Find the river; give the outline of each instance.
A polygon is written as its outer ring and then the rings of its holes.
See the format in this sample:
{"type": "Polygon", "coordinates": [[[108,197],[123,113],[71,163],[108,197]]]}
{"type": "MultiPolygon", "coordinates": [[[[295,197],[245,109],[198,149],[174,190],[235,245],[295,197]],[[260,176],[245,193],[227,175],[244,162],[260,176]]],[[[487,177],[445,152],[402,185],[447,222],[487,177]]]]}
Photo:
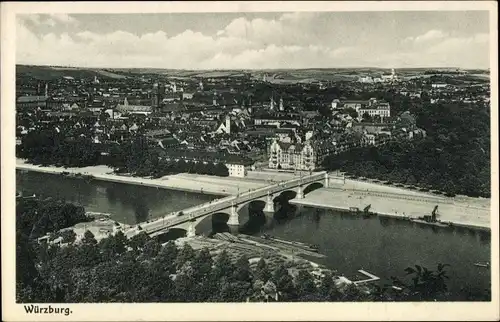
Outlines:
{"type": "Polygon", "coordinates": [[[65,177],[61,175],[41,173],[30,171],[26,172],[16,171],[16,189],[26,195],[35,194],[43,198],[51,197],[83,205],[87,211],[110,213],[113,219],[119,222],[127,224],[135,224],[145,221],[149,218],[156,218],[171,212],[180,210],[219,198],[213,195],[186,192],[121,183],[117,183],[98,180],[93,180],[89,182],[84,179],[65,177]]]}
{"type": "MultiPolygon", "coordinates": [[[[319,251],[328,257],[321,259],[311,259],[348,276],[354,275],[359,268],[381,277],[383,282],[389,281],[391,276],[403,277],[405,267],[417,264],[435,270],[438,263],[448,264],[449,287],[452,294],[452,300],[475,300],[484,298],[490,286],[490,269],[477,267],[472,264],[479,261],[490,261],[491,244],[490,233],[456,227],[452,228],[440,228],[425,226],[389,218],[379,217],[363,218],[331,210],[292,206],[287,203],[287,196],[277,201],[281,206],[271,224],[264,224],[265,218],[262,212],[263,204],[253,203],[240,210],[240,223],[246,223],[242,228],[242,232],[258,235],[265,232],[277,237],[314,244],[320,247],[319,251]]],[[[17,190],[27,194],[34,194],[61,199],[81,204],[89,211],[109,212],[119,222],[132,224],[160,216],[171,211],[176,211],[217,198],[217,196],[93,180],[89,182],[82,179],[69,178],[57,175],[30,172],[24,173],[16,172],[17,190]]],[[[223,223],[218,223],[216,218],[208,218],[201,222],[197,229],[198,233],[209,234],[214,231],[225,231],[228,227],[223,223]]]]}

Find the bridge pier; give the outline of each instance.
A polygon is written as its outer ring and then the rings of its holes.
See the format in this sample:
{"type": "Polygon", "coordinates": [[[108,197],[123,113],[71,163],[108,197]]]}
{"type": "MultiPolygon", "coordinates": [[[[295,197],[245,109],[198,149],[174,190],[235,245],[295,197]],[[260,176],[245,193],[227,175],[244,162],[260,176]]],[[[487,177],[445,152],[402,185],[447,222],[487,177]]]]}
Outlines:
{"type": "Polygon", "coordinates": [[[304,198],[304,194],[303,189],[301,185],[298,186],[297,194],[296,198],[298,199],[302,199],[304,198]]]}
{"type": "Polygon", "coordinates": [[[228,225],[231,233],[238,233],[239,229],[239,221],[237,207],[233,202],[231,206],[231,211],[230,216],[228,220],[228,225]]]}
{"type": "Polygon", "coordinates": [[[269,225],[271,224],[274,219],[274,215],[275,211],[274,202],[272,195],[268,192],[265,206],[263,210],[264,213],[266,218],[266,224],[269,225]]]}
{"type": "Polygon", "coordinates": [[[186,237],[195,237],[196,235],[195,227],[193,223],[191,223],[188,228],[187,232],[186,237]]]}
{"type": "Polygon", "coordinates": [[[271,194],[268,192],[265,206],[264,211],[266,213],[273,213],[274,215],[275,210],[274,206],[274,202],[271,194]]]}

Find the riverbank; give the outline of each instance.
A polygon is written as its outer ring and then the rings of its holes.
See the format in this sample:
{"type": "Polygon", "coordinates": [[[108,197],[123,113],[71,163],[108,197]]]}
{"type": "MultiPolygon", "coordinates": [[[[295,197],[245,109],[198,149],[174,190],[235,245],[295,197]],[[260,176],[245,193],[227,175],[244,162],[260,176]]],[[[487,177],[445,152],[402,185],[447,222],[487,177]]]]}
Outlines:
{"type": "Polygon", "coordinates": [[[406,219],[410,217],[416,218],[425,215],[430,215],[437,204],[438,206],[438,219],[444,222],[451,222],[457,226],[462,226],[474,229],[487,230],[491,230],[490,207],[465,202],[461,200],[449,199],[451,200],[425,198],[407,195],[391,194],[386,193],[382,195],[359,191],[349,191],[332,188],[321,188],[307,194],[304,199],[296,199],[290,200],[290,204],[332,209],[343,211],[349,211],[352,206],[361,210],[370,205],[369,211],[378,215],[392,217],[400,219],[406,219]]]}
{"type": "Polygon", "coordinates": [[[244,178],[222,177],[187,174],[185,173],[165,176],[157,179],[127,176],[114,174],[111,168],[102,165],[78,168],[68,168],[49,166],[41,166],[30,164],[21,159],[16,159],[16,169],[21,170],[32,171],[55,174],[61,174],[65,173],[86,175],[98,180],[139,185],[167,189],[209,194],[222,196],[229,195],[233,195],[251,189],[256,189],[268,185],[267,181],[259,181],[254,179],[248,180],[244,178]]]}

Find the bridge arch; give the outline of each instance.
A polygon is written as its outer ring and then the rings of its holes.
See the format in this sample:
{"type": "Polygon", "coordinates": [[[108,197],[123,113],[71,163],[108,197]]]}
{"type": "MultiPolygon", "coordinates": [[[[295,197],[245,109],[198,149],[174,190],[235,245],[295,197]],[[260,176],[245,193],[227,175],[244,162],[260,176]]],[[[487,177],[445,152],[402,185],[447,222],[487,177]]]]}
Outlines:
{"type": "Polygon", "coordinates": [[[187,229],[176,227],[169,228],[169,229],[163,233],[159,234],[157,237],[160,242],[166,242],[172,240],[178,239],[179,238],[186,237],[187,233],[187,229]]]}
{"type": "Polygon", "coordinates": [[[314,182],[305,186],[303,190],[304,195],[306,195],[311,192],[313,191],[324,187],[324,183],[322,182],[317,182],[319,181],[315,182],[314,182]]]}
{"type": "Polygon", "coordinates": [[[240,224],[244,224],[246,222],[251,219],[251,217],[257,216],[264,213],[264,209],[266,205],[266,201],[267,197],[256,199],[255,199],[242,204],[238,207],[238,215],[240,224]]]}
{"type": "Polygon", "coordinates": [[[266,223],[268,221],[267,216],[272,216],[275,214],[267,214],[266,216],[265,209],[266,205],[267,197],[252,200],[244,204],[238,214],[240,226],[240,231],[245,234],[250,234],[258,232],[266,223]]]}
{"type": "Polygon", "coordinates": [[[296,198],[297,194],[296,188],[294,189],[290,189],[282,191],[278,194],[277,192],[273,197],[273,201],[276,203],[280,203],[284,201],[288,201],[292,199],[296,198]]]}
{"type": "Polygon", "coordinates": [[[230,232],[228,224],[227,224],[230,216],[229,212],[223,211],[216,212],[208,215],[204,217],[200,220],[193,223],[195,226],[195,231],[197,235],[202,234],[210,235],[214,232],[230,232]]]}

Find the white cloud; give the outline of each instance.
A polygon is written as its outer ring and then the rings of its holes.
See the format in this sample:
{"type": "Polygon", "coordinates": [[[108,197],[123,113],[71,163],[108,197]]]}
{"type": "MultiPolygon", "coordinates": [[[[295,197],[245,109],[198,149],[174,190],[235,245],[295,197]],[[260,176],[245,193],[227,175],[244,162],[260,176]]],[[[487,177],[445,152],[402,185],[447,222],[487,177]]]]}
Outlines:
{"type": "Polygon", "coordinates": [[[28,15],[22,15],[21,17],[32,23],[36,25],[40,24],[41,20],[41,16],[37,14],[30,14],[28,15]]]}
{"type": "Polygon", "coordinates": [[[445,38],[449,36],[449,34],[440,30],[430,30],[425,33],[421,35],[414,37],[408,37],[403,41],[406,42],[412,42],[417,44],[422,43],[429,41],[439,40],[445,38]]]}
{"type": "Polygon", "coordinates": [[[431,40],[436,40],[444,38],[448,36],[448,34],[440,30],[431,30],[426,33],[415,38],[415,42],[423,42],[431,40]]]}
{"type": "Polygon", "coordinates": [[[51,14],[50,17],[54,20],[60,23],[70,25],[76,25],[78,24],[78,20],[71,16],[67,14],[51,14]]]}
{"type": "Polygon", "coordinates": [[[21,20],[27,21],[36,26],[44,26],[42,25],[53,27],[58,24],[65,25],[72,25],[77,26],[79,23],[79,21],[73,17],[67,14],[48,14],[50,15],[42,14],[24,14],[20,16],[21,20]]]}
{"type": "Polygon", "coordinates": [[[334,57],[342,57],[353,53],[356,51],[356,47],[341,47],[332,51],[331,54],[334,57]]]}
{"type": "Polygon", "coordinates": [[[55,20],[51,18],[48,19],[43,23],[49,26],[53,27],[57,24],[55,20]]]}
{"type": "Polygon", "coordinates": [[[318,27],[315,14],[301,13],[287,13],[276,19],[234,19],[222,29],[210,35],[188,29],[178,34],[169,35],[162,30],[140,34],[136,34],[121,30],[105,33],[99,33],[87,30],[72,32],[65,28],[62,33],[51,32],[38,34],[31,30],[35,24],[51,24],[50,19],[56,24],[73,25],[79,23],[76,19],[67,15],[48,16],[30,15],[17,21],[17,62],[24,64],[70,65],[92,67],[147,67],[193,69],[236,69],[376,66],[387,67],[454,66],[465,67],[469,64],[485,65],[488,61],[488,52],[489,38],[487,34],[478,34],[465,37],[451,37],[442,30],[434,29],[416,37],[407,38],[401,46],[391,47],[380,45],[370,45],[363,41],[339,42],[334,37],[318,32],[318,27]]]}
{"type": "MultiPolygon", "coordinates": [[[[243,38],[261,45],[266,46],[270,44],[283,45],[295,45],[293,44],[305,45],[311,43],[318,43],[319,33],[313,32],[319,27],[314,23],[314,19],[319,13],[295,12],[293,13],[286,13],[275,19],[268,19],[256,18],[252,20],[248,20],[242,17],[235,19],[228,24],[224,29],[219,31],[216,35],[243,38]]],[[[326,30],[320,30],[322,34],[326,30]]]]}

